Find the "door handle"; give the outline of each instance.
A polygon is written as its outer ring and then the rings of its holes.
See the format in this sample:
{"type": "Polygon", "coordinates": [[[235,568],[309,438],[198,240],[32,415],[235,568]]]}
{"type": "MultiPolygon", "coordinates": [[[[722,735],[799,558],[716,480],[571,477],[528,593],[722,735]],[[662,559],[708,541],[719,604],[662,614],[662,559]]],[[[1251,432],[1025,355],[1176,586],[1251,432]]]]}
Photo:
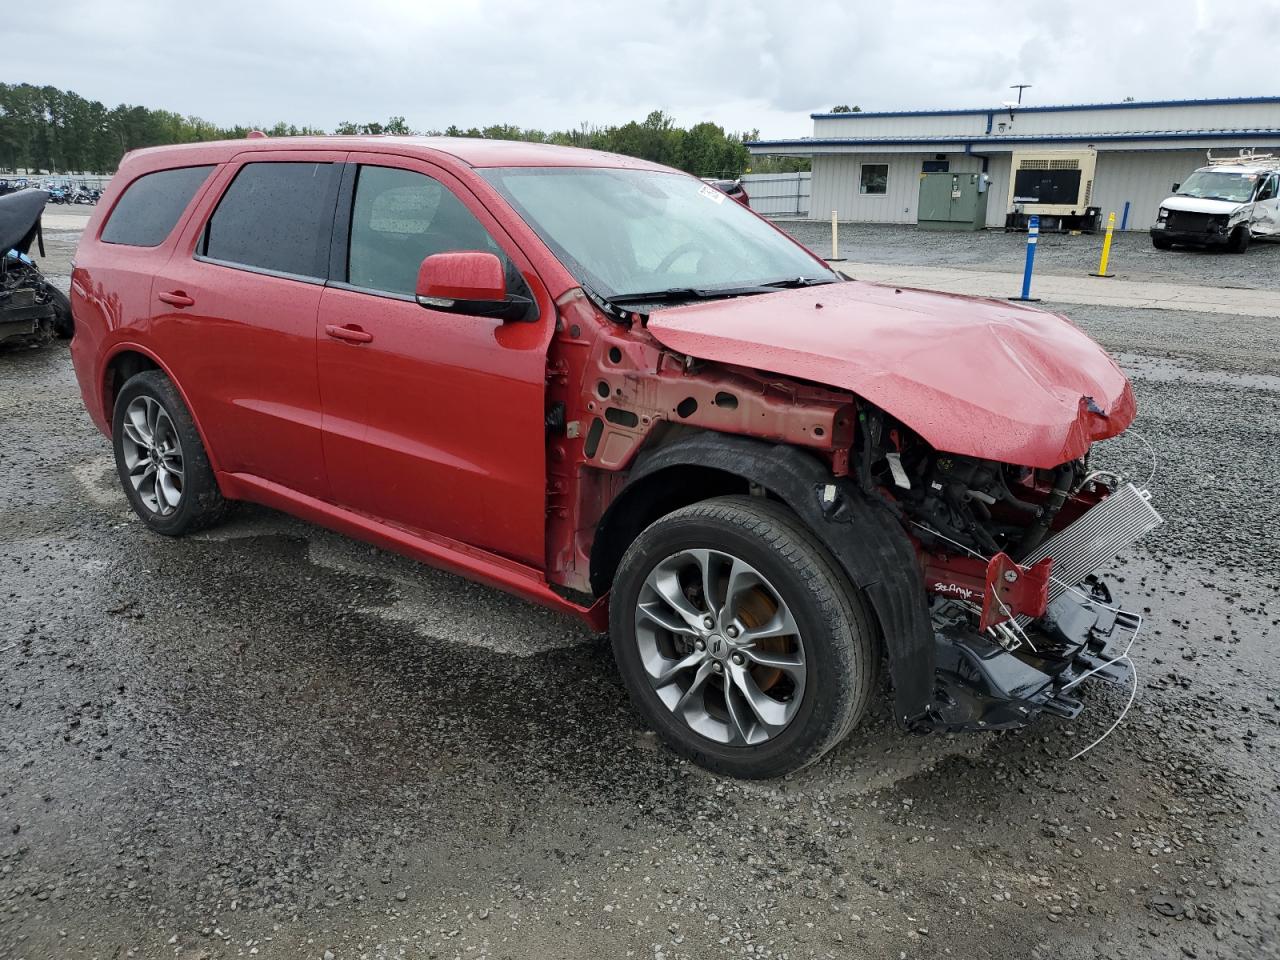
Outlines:
{"type": "Polygon", "coordinates": [[[333,338],[354,343],[367,343],[373,341],[373,335],[354,325],[339,326],[335,325],[326,325],[325,330],[326,334],[333,338]]]}
{"type": "Polygon", "coordinates": [[[179,307],[186,307],[194,305],[195,301],[180,290],[176,291],[162,292],[158,294],[158,299],[164,303],[179,307]]]}

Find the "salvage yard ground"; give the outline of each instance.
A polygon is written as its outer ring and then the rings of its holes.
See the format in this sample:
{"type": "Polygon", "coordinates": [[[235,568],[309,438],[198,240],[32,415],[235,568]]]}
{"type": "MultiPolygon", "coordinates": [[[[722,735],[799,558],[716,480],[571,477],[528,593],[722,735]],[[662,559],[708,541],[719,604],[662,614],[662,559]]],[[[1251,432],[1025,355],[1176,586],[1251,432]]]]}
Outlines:
{"type": "MultiPolygon", "coordinates": [[[[1144,236],[1122,236],[1112,257],[1120,280],[1266,291],[1275,310],[1255,316],[1054,302],[1115,353],[1134,381],[1141,411],[1133,433],[1103,446],[1101,460],[1147,478],[1167,522],[1122,564],[1122,600],[1148,617],[1135,651],[1140,686],[1132,714],[1112,737],[1075,763],[1066,759],[1105,730],[1125,704],[1128,691],[1095,689],[1083,717],[990,736],[910,738],[879,711],[816,767],[777,783],[719,780],[663,751],[632,714],[604,643],[551,613],[272,512],[244,506],[229,525],[183,542],[148,535],[117,489],[109,448],[84,415],[64,343],[0,358],[0,960],[129,957],[692,958],[1280,958],[1280,576],[1276,451],[1280,446],[1280,246],[1257,245],[1243,256],[1153,252],[1144,236]]],[[[842,252],[852,263],[993,275],[1017,290],[1023,238],[999,233],[937,236],[903,228],[844,227],[842,252]]],[[[1087,274],[1099,238],[1048,238],[1039,265],[1045,277],[1087,274]]],[[[49,219],[47,268],[65,288],[78,225],[49,219]]],[[[826,224],[785,225],[825,255],[826,224]]]]}

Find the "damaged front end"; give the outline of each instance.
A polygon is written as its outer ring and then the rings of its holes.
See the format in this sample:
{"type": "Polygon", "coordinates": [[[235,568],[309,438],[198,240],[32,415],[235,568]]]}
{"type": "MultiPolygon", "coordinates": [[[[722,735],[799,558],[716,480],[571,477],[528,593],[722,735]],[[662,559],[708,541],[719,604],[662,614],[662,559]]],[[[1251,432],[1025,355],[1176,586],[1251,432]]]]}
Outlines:
{"type": "Polygon", "coordinates": [[[1077,686],[1089,678],[1125,684],[1131,674],[1127,653],[1141,625],[1141,616],[1118,609],[1096,570],[1162,522],[1147,493],[1111,474],[1088,469],[1088,455],[1048,471],[938,452],[878,410],[860,414],[861,475],[867,492],[881,499],[899,517],[917,549],[933,629],[935,682],[932,701],[908,720],[913,729],[947,731],[1016,728],[1044,713],[1070,718],[1082,711],[1077,686]]]}

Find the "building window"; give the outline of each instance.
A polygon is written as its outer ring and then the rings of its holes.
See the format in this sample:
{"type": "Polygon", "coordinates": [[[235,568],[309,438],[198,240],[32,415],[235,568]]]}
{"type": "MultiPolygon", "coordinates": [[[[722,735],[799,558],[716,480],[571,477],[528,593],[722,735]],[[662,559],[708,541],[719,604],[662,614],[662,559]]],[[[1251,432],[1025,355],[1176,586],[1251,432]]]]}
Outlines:
{"type": "Polygon", "coordinates": [[[922,172],[927,173],[945,173],[949,172],[949,160],[945,159],[935,159],[933,160],[924,160],[922,163],[922,172]]]}
{"type": "Polygon", "coordinates": [[[888,164],[875,163],[861,164],[859,192],[864,195],[881,196],[887,194],[888,164]]]}

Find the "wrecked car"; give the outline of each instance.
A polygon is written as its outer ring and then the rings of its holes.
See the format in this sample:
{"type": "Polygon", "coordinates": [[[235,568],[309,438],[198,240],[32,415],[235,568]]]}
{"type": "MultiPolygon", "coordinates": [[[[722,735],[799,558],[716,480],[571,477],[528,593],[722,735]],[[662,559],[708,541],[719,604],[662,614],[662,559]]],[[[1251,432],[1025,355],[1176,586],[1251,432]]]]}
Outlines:
{"type": "Polygon", "coordinates": [[[1225,249],[1235,253],[1245,253],[1253,239],[1280,239],[1280,158],[1270,155],[1245,154],[1237,157],[1216,159],[1194,172],[1182,184],[1174,184],[1174,194],[1162,201],[1150,233],[1153,246],[1164,251],[1177,245],[1225,249]]]}
{"type": "Polygon", "coordinates": [[[72,332],[71,309],[67,296],[44,278],[30,252],[33,244],[37,245],[40,255],[44,256],[41,216],[47,199],[45,190],[24,189],[0,197],[0,346],[37,345],[50,341],[54,336],[70,336],[72,332]]]}
{"type": "Polygon", "coordinates": [[[609,634],[616,663],[638,713],[678,753],[714,771],[741,777],[776,777],[819,759],[856,725],[877,693],[880,662],[888,662],[895,720],[912,731],[994,730],[1080,712],[1083,681],[1123,682],[1139,619],[1118,606],[1096,569],[1160,522],[1145,492],[1090,462],[1093,445],[1123,432],[1136,415],[1132,387],[1103,349],[1063,317],[1023,305],[852,282],[744,206],[686,174],[636,159],[570,148],[472,139],[374,137],[261,139],[141,150],[127,155],[82,236],[73,277],[74,363],[88,413],[111,442],[124,495],[150,530],[175,537],[220,521],[230,500],[262,503],[568,613],[609,634]]]}

